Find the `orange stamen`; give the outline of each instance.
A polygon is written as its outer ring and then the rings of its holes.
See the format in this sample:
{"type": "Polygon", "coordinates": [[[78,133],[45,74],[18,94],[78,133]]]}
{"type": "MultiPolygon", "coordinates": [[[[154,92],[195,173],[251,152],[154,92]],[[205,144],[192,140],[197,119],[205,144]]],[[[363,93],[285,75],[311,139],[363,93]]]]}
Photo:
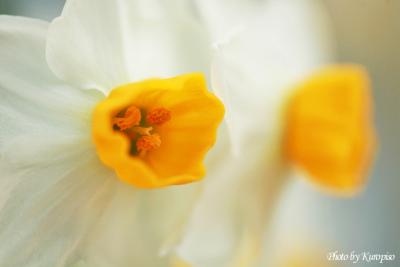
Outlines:
{"type": "Polygon", "coordinates": [[[141,118],[141,113],[140,109],[135,106],[130,106],[126,111],[123,117],[118,117],[114,118],[113,123],[113,124],[118,126],[121,131],[124,131],[134,126],[139,125],[141,118]]]}
{"type": "Polygon", "coordinates": [[[171,111],[165,108],[155,108],[148,112],[147,116],[146,117],[147,123],[151,124],[152,125],[160,125],[170,120],[171,118],[171,111]]]}
{"type": "Polygon", "coordinates": [[[146,135],[142,136],[136,141],[136,145],[137,149],[140,153],[141,156],[145,155],[146,152],[154,150],[160,147],[161,143],[161,140],[159,135],[157,134],[153,134],[149,135],[146,135]]]}

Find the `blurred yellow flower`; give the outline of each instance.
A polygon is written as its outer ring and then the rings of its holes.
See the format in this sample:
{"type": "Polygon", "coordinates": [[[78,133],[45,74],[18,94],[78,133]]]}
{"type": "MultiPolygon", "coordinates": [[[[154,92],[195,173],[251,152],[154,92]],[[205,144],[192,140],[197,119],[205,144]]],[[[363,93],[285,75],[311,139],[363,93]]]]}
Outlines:
{"type": "Polygon", "coordinates": [[[371,96],[369,85],[368,75],[364,69],[359,66],[349,65],[334,66],[321,70],[296,88],[293,96],[288,105],[287,124],[285,144],[286,152],[289,160],[309,173],[309,177],[317,183],[342,193],[351,193],[359,190],[364,183],[366,173],[371,162],[375,140],[372,123],[371,96]]]}
{"type": "MultiPolygon", "coordinates": [[[[199,266],[211,266],[217,262],[219,266],[258,266],[260,258],[267,249],[268,229],[278,206],[281,195],[293,176],[293,166],[304,171],[308,180],[335,192],[356,192],[363,186],[373,154],[374,134],[371,97],[367,72],[360,66],[348,64],[332,64],[332,42],[328,17],[319,1],[309,0],[271,0],[259,9],[253,19],[236,28],[216,43],[211,78],[217,95],[221,97],[226,107],[226,131],[230,138],[226,145],[229,150],[232,146],[231,154],[209,173],[210,178],[205,181],[205,189],[196,205],[184,236],[176,252],[187,261],[199,266]]],[[[202,17],[213,17],[212,12],[204,7],[202,17]]]]}

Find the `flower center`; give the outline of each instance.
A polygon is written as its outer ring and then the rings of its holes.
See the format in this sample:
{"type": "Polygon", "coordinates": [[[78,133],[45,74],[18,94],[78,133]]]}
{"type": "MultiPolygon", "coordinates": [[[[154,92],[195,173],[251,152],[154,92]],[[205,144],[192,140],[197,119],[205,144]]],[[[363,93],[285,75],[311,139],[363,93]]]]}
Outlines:
{"type": "Polygon", "coordinates": [[[144,157],[147,152],[158,149],[162,144],[160,135],[155,132],[155,127],[160,126],[167,122],[171,119],[171,111],[165,108],[155,108],[148,111],[146,116],[142,116],[147,112],[134,105],[132,105],[120,112],[117,116],[113,118],[113,129],[124,133],[131,143],[131,147],[130,151],[131,155],[144,157]]]}
{"type": "Polygon", "coordinates": [[[165,79],[151,79],[122,85],[113,89],[106,98],[97,104],[93,112],[92,123],[92,136],[99,158],[104,165],[113,169],[118,177],[122,181],[140,188],[159,188],[167,186],[190,183],[202,179],[205,174],[204,159],[210,148],[215,144],[217,127],[222,120],[224,112],[224,106],[214,95],[208,92],[203,74],[193,73],[165,79]]]}

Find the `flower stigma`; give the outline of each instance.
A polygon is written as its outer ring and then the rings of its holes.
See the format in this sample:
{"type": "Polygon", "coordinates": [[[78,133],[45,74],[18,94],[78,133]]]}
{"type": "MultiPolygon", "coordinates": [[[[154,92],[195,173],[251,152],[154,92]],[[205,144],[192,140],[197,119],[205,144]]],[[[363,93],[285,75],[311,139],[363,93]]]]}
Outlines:
{"type": "Polygon", "coordinates": [[[96,106],[93,115],[92,135],[98,156],[105,165],[113,169],[121,180],[134,186],[142,188],[156,188],[193,182],[202,179],[205,174],[204,159],[208,151],[215,143],[217,129],[224,115],[224,107],[218,98],[208,91],[203,75],[195,73],[167,79],[152,79],[120,86],[112,90],[108,96],[96,106]]]}

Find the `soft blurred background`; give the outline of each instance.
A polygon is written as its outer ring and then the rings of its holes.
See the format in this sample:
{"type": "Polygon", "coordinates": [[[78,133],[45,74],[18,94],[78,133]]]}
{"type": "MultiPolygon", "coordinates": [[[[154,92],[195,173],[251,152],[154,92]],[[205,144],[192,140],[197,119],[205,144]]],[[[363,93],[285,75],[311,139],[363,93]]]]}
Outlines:
{"type": "MultiPolygon", "coordinates": [[[[400,54],[397,50],[400,46],[400,1],[392,0],[324,0],[325,4],[331,16],[336,40],[337,57],[339,62],[355,62],[365,65],[368,69],[372,78],[375,107],[375,119],[379,140],[378,154],[366,190],[356,197],[349,199],[340,199],[323,195],[317,192],[302,180],[298,180],[296,185],[287,194],[282,213],[281,222],[288,218],[292,218],[283,231],[294,234],[300,230],[304,232],[301,238],[316,242],[321,246],[328,246],[328,251],[357,252],[371,252],[371,254],[396,254],[397,259],[393,262],[386,262],[384,266],[400,266],[400,143],[398,139],[400,132],[400,118],[397,110],[400,106],[400,54]]],[[[381,266],[378,262],[368,264],[359,262],[359,266],[381,266]]]]}
{"type": "MultiPolygon", "coordinates": [[[[379,152],[368,185],[364,192],[352,199],[339,199],[321,194],[306,182],[302,180],[296,181],[285,194],[276,218],[274,232],[279,244],[296,247],[296,242],[302,246],[319,247],[322,252],[335,251],[350,253],[351,251],[383,254],[388,253],[400,257],[400,145],[398,139],[400,135],[400,52],[400,0],[323,0],[331,17],[336,38],[338,61],[360,63],[367,67],[372,77],[376,115],[376,123],[379,136],[379,152]]],[[[60,14],[64,0],[0,0],[0,14],[8,14],[34,17],[49,20],[60,14]]],[[[383,265],[392,267],[400,266],[400,258],[393,262],[387,262],[383,265]]],[[[380,266],[379,262],[367,263],[359,263],[360,267],[366,265],[371,267],[380,266]]]]}

